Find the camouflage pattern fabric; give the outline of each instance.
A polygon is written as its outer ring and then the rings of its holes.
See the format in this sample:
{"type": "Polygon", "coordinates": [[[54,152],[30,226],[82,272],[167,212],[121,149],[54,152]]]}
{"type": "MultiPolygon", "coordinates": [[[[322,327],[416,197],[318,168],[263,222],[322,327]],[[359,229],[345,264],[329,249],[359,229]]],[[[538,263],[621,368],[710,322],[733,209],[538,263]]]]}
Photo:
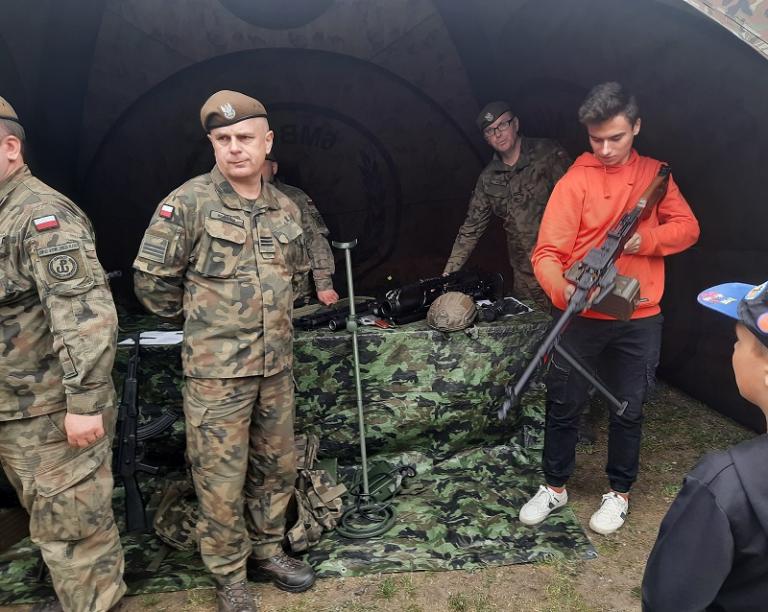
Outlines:
{"type": "Polygon", "coordinates": [[[2,463],[17,491],[23,506],[30,514],[30,540],[38,545],[52,578],[58,598],[66,611],[92,610],[106,612],[121,598],[126,589],[123,579],[123,554],[112,509],[113,482],[111,468],[110,437],[114,430],[115,413],[112,407],[104,413],[108,435],[84,449],[69,446],[64,429],[65,410],[42,416],[0,423],[0,452],[2,463]]]}
{"type": "Polygon", "coordinates": [[[542,215],[552,189],[573,161],[556,141],[522,137],[520,156],[514,166],[508,166],[496,157],[481,172],[472,195],[465,220],[459,231],[449,258],[444,269],[444,273],[452,273],[462,268],[475,248],[488,226],[492,213],[502,219],[506,233],[509,262],[514,271],[514,297],[525,300],[532,300],[547,310],[549,302],[535,279],[529,257],[535,244],[542,215]]]}
{"type": "MultiPolygon", "coordinates": [[[[509,378],[522,367],[545,332],[549,317],[536,311],[476,325],[474,330],[446,334],[432,330],[422,321],[390,331],[363,328],[360,337],[369,457],[374,470],[378,464],[415,466],[417,475],[395,500],[397,522],[386,535],[369,541],[347,541],[334,532],[326,533],[306,556],[321,576],[344,576],[380,572],[467,569],[543,559],[552,555],[590,557],[595,553],[569,508],[552,515],[543,526],[528,528],[515,519],[517,511],[541,481],[540,454],[543,441],[543,388],[535,382],[521,409],[503,424],[494,416],[509,378]]],[[[297,430],[315,432],[320,438],[319,459],[337,458],[343,483],[353,486],[359,457],[350,338],[348,332],[298,332],[295,343],[295,376],[297,383],[297,430]]],[[[126,578],[130,593],[177,590],[213,585],[196,551],[168,550],[154,535],[123,537],[127,563],[126,578]]],[[[143,401],[166,408],[180,409],[180,367],[177,347],[149,347],[142,353],[140,390],[143,401]]],[[[0,557],[0,601],[35,601],[50,591],[34,581],[35,560],[27,541],[0,557]]],[[[157,457],[183,455],[183,424],[148,449],[148,461],[157,462],[157,457]]],[[[161,477],[142,480],[146,500],[166,488],[161,477]]],[[[156,328],[154,320],[122,322],[124,330],[156,328]]],[[[129,351],[120,350],[116,370],[123,371],[129,351]]],[[[115,493],[118,520],[122,520],[121,488],[115,493]]]]}
{"type": "Polygon", "coordinates": [[[250,553],[259,560],[278,554],[285,531],[286,511],[297,478],[293,415],[293,383],[289,370],[272,376],[213,380],[187,377],[184,389],[184,407],[187,426],[187,455],[200,504],[200,519],[198,526],[201,554],[206,565],[222,585],[246,580],[246,561],[250,553]]]}
{"type": "Polygon", "coordinates": [[[293,278],[308,271],[309,265],[298,208],[286,197],[266,182],[258,199],[252,201],[241,198],[215,166],[210,173],[188,181],[159,204],[142,241],[134,266],[134,284],[136,295],[150,312],[169,319],[184,316],[184,338],[182,357],[185,375],[201,378],[233,378],[262,375],[270,376],[292,367],[292,323],[290,317],[293,299],[291,285],[293,278]]]}
{"type": "MultiPolygon", "coordinates": [[[[275,177],[272,184],[281,192],[287,196],[298,206],[302,216],[302,225],[316,292],[333,289],[332,277],[335,271],[335,263],[333,253],[327,239],[329,231],[319,211],[312,200],[305,192],[298,188],[281,182],[275,177]]],[[[310,295],[310,291],[308,275],[303,275],[295,289],[295,298],[301,298],[310,295]]]]}
{"type": "Polygon", "coordinates": [[[119,600],[126,588],[123,579],[123,556],[111,506],[113,487],[110,446],[115,417],[114,388],[110,377],[115,351],[117,316],[105,276],[95,252],[95,241],[90,221],[76,205],[37,179],[24,166],[0,183],[0,320],[2,325],[0,372],[0,463],[24,508],[30,513],[30,537],[39,547],[64,610],[106,611],[119,600]],[[69,445],[64,421],[67,414],[102,415],[107,435],[84,449],[69,445]]]}
{"type": "Polygon", "coordinates": [[[97,414],[114,404],[114,390],[109,375],[114,359],[117,317],[104,272],[97,258],[93,231],[89,220],[76,205],[31,175],[25,166],[0,184],[0,347],[3,357],[0,361],[0,421],[26,418],[61,410],[63,404],[71,414],[97,414]]]}

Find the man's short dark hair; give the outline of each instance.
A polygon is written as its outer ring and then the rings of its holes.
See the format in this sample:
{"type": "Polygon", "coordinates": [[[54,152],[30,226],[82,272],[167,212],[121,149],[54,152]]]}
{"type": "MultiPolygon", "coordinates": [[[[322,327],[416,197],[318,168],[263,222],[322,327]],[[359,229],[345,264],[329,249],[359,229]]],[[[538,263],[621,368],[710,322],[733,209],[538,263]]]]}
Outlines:
{"type": "Polygon", "coordinates": [[[578,113],[579,121],[583,124],[593,124],[607,121],[621,114],[625,115],[630,124],[634,125],[639,116],[639,109],[634,95],[624,89],[619,82],[607,82],[599,84],[592,88],[580,107],[578,113]]]}

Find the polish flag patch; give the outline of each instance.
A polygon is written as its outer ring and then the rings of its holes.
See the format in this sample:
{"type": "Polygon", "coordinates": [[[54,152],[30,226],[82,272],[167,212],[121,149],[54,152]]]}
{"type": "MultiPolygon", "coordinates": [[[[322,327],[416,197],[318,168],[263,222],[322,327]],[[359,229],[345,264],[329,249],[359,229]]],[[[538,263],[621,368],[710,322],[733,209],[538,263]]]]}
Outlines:
{"type": "Polygon", "coordinates": [[[172,217],[174,213],[174,207],[170,205],[165,204],[160,207],[159,215],[160,217],[168,219],[172,217]]]}
{"type": "Polygon", "coordinates": [[[55,215],[49,215],[33,219],[33,223],[37,231],[41,231],[54,228],[58,228],[59,224],[58,220],[55,215]]]}

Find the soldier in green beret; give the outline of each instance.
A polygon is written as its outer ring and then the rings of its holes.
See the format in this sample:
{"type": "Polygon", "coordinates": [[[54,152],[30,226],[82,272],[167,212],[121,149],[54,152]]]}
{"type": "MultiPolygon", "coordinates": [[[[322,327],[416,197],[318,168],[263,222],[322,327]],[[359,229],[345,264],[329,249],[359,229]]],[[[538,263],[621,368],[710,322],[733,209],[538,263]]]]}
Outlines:
{"type": "Polygon", "coordinates": [[[536,242],[540,221],[550,193],[555,184],[573,161],[559,144],[553,140],[527,138],[519,134],[519,119],[512,113],[509,103],[502,101],[488,103],[481,111],[476,122],[486,141],[494,151],[493,158],[480,174],[475,187],[464,223],[460,228],[451,253],[443,272],[447,274],[461,269],[468,259],[488,226],[492,213],[501,218],[506,232],[509,262],[514,272],[514,295],[522,299],[534,301],[545,310],[549,310],[549,301],[535,279],[529,257],[536,242]]]}
{"type": "Polygon", "coordinates": [[[294,387],[292,377],[292,281],[310,270],[298,206],[261,178],[261,168],[275,138],[268,125],[266,108],[258,101],[239,92],[220,91],[204,102],[199,118],[212,144],[216,162],[212,171],[186,182],[160,202],[153,215],[134,264],[135,294],[153,314],[184,320],[182,355],[185,382],[183,393],[188,457],[202,515],[197,527],[203,561],[216,580],[219,611],[248,611],[257,609],[247,583],[248,570],[268,577],[281,589],[298,592],[313,586],[315,574],[310,565],[286,555],[282,549],[287,509],[297,477],[294,441],[294,387]]]}
{"type": "MultiPolygon", "coordinates": [[[[289,197],[299,208],[302,214],[302,226],[311,266],[313,279],[318,300],[325,305],[330,305],[336,303],[339,297],[333,286],[332,276],[335,270],[335,263],[332,251],[327,238],[329,231],[319,211],[312,200],[305,192],[298,188],[284,183],[277,177],[278,163],[274,153],[270,152],[267,156],[262,171],[262,175],[265,181],[271,183],[281,192],[289,197]]],[[[295,292],[297,298],[308,298],[310,293],[309,280],[309,275],[305,275],[301,280],[295,292]]]]}
{"type": "Polygon", "coordinates": [[[33,610],[103,612],[116,609],[126,589],[123,579],[124,559],[112,510],[111,438],[115,423],[115,393],[110,376],[115,354],[117,317],[106,277],[96,255],[94,234],[90,221],[74,203],[33,176],[24,161],[25,132],[12,106],[0,97],[0,355],[0,462],[30,518],[29,530],[48,567],[58,599],[34,606],[33,610]]]}

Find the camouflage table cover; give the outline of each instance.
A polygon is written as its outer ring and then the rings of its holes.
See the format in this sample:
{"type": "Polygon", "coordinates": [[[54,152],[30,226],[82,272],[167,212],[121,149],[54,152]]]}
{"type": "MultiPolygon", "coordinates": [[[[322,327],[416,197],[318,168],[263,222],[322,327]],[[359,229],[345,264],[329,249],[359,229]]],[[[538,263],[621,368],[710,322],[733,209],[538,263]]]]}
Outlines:
{"type": "MultiPolygon", "coordinates": [[[[543,389],[535,384],[521,409],[503,424],[495,416],[506,383],[522,368],[545,331],[549,318],[537,311],[450,334],[435,332],[422,321],[391,331],[363,328],[359,337],[369,459],[372,466],[411,464],[418,474],[395,500],[396,522],[385,535],[367,540],[349,540],[332,531],[306,557],[321,576],[349,576],[380,572],[464,569],[533,561],[555,556],[594,557],[594,550],[568,507],[535,528],[521,525],[516,512],[541,481],[540,454],[543,437],[543,389]]],[[[318,331],[297,333],[294,370],[297,386],[297,430],[315,431],[321,438],[320,458],[333,457],[348,468],[341,473],[349,478],[360,459],[350,337],[347,332],[318,331]]],[[[213,586],[196,553],[165,549],[153,534],[123,536],[127,562],[126,579],[131,594],[213,586]]],[[[142,347],[140,392],[146,419],[164,410],[181,411],[181,363],[177,347],[142,347]]],[[[34,547],[27,539],[0,556],[0,604],[37,601],[52,594],[48,583],[36,581],[37,557],[34,547]]],[[[148,463],[163,464],[166,477],[183,468],[183,423],[181,418],[171,430],[148,448],[148,463]]],[[[157,321],[145,318],[123,322],[123,330],[154,329],[157,321]]],[[[163,477],[142,480],[146,499],[163,487],[163,477]]],[[[115,372],[119,390],[129,351],[120,350],[115,372]]],[[[122,520],[122,488],[115,492],[116,515],[122,520]]]]}

